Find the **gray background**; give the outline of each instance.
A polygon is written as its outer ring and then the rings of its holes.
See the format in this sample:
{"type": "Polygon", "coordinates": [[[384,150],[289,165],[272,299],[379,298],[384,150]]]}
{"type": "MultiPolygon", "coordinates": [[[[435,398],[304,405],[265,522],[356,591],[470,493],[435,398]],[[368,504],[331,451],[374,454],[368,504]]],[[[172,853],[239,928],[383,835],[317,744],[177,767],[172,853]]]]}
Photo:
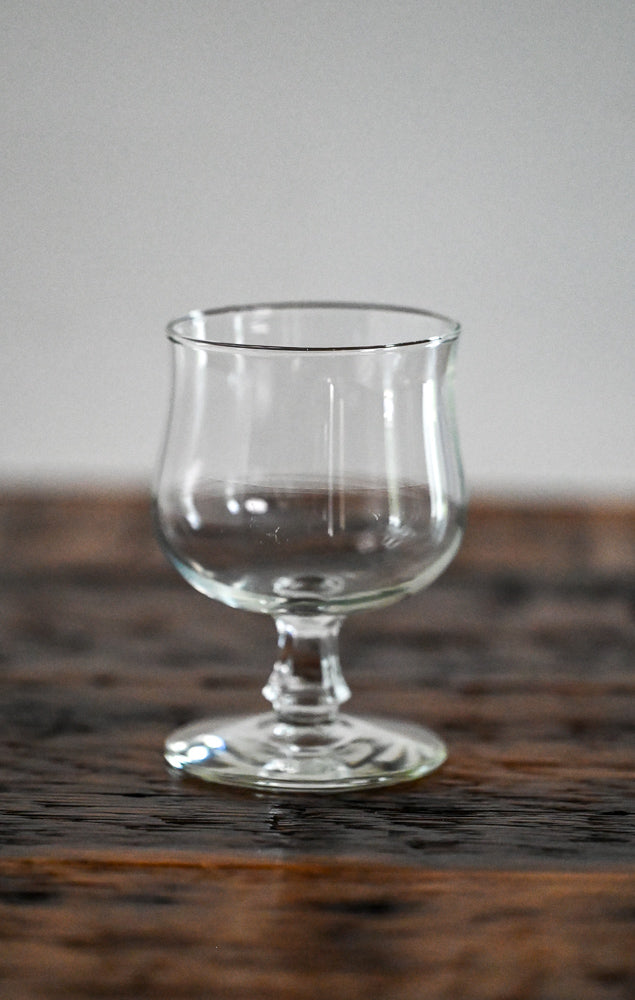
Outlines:
{"type": "Polygon", "coordinates": [[[633,264],[633,142],[635,7],[629,2],[394,0],[124,0],[3,0],[0,5],[2,169],[2,330],[0,472],[4,485],[32,483],[134,485],[147,483],[162,431],[167,403],[168,357],[161,330],[168,319],[194,308],[248,301],[319,298],[380,301],[433,308],[463,321],[459,390],[461,430],[468,476],[472,490],[537,496],[580,494],[610,499],[635,490],[635,380],[633,264]]]}

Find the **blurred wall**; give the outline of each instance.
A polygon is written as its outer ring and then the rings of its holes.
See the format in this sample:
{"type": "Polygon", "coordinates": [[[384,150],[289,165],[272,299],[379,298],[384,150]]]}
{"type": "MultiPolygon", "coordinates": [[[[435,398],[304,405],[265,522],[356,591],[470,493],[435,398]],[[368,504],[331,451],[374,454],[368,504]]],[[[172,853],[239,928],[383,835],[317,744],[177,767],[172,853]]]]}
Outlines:
{"type": "Polygon", "coordinates": [[[463,321],[458,398],[465,460],[472,491],[543,495],[632,496],[635,489],[635,351],[633,271],[633,141],[635,10],[630,0],[180,0],[4,0],[0,6],[2,167],[2,326],[0,484],[144,484],[150,475],[164,423],[168,385],[164,323],[192,308],[243,302],[311,298],[366,300],[427,307],[463,321]]]}

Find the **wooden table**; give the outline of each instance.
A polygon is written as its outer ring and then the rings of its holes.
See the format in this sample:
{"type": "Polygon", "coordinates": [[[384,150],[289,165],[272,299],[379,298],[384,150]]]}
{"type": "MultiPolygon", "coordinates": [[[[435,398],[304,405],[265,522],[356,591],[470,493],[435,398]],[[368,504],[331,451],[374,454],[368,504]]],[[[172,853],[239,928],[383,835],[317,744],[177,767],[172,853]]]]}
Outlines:
{"type": "Polygon", "coordinates": [[[438,773],[411,785],[340,795],[249,794],[171,777],[162,763],[162,740],[172,727],[209,712],[257,709],[274,652],[274,628],[268,619],[227,609],[193,592],[165,563],[152,538],[146,500],[136,497],[7,495],[0,502],[0,675],[1,679],[0,996],[4,1000],[165,997],[212,1000],[612,1000],[635,997],[635,905],[633,795],[635,513],[633,509],[472,504],[468,535],[454,566],[429,590],[380,613],[353,616],[343,629],[343,657],[356,711],[426,721],[450,743],[450,759],[438,773]]]}

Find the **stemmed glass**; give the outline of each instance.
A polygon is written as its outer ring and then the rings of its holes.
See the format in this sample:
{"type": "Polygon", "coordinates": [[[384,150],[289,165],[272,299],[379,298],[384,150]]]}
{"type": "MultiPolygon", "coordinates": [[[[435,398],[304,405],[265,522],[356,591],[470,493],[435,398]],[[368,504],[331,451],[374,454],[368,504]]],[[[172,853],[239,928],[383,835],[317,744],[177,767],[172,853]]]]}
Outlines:
{"type": "Polygon", "coordinates": [[[200,592],[235,608],[272,615],[278,631],[278,656],[263,692],[272,709],[255,716],[206,719],[180,728],[166,740],[165,755],[170,766],[206,780],[261,789],[338,790],[394,783],[416,778],[438,767],[446,757],[444,742],[423,726],[355,717],[339,711],[351,694],[340,669],[337,633],[350,612],[382,608],[431,583],[449,563],[459,547],[464,525],[465,499],[453,404],[453,366],[460,326],[447,318],[415,309],[339,303],[289,303],[193,312],[167,326],[173,359],[173,384],[169,421],[155,487],[154,516],[160,545],[184,578],[200,592]]]}

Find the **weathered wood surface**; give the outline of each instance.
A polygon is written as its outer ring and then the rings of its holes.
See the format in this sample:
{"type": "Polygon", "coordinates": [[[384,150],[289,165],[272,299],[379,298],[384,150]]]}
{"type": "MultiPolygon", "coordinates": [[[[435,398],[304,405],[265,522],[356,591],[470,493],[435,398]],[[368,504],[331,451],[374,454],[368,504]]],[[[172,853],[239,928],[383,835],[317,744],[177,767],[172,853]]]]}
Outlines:
{"type": "Polygon", "coordinates": [[[197,859],[176,863],[152,858],[139,863],[104,858],[64,863],[47,861],[5,863],[0,879],[0,931],[6,944],[0,960],[3,997],[115,997],[121,1000],[154,997],[250,1000],[420,1000],[527,1000],[531,998],[589,1000],[632,997],[635,977],[632,943],[633,885],[624,874],[584,874],[424,872],[361,864],[265,864],[197,859]]]}
{"type": "Polygon", "coordinates": [[[195,593],[166,565],[152,537],[144,498],[13,496],[0,499],[0,995],[4,998],[132,996],[290,998],[340,997],[577,1000],[635,996],[631,950],[635,917],[634,818],[635,511],[625,508],[472,505],[468,535],[456,563],[427,591],[380,613],[353,616],[343,629],[343,657],[356,711],[425,721],[446,737],[451,755],[443,769],[420,782],[377,792],[319,796],[242,793],[170,777],[161,762],[162,739],[173,726],[206,714],[258,709],[276,638],[269,620],[224,608],[195,593]]]}

